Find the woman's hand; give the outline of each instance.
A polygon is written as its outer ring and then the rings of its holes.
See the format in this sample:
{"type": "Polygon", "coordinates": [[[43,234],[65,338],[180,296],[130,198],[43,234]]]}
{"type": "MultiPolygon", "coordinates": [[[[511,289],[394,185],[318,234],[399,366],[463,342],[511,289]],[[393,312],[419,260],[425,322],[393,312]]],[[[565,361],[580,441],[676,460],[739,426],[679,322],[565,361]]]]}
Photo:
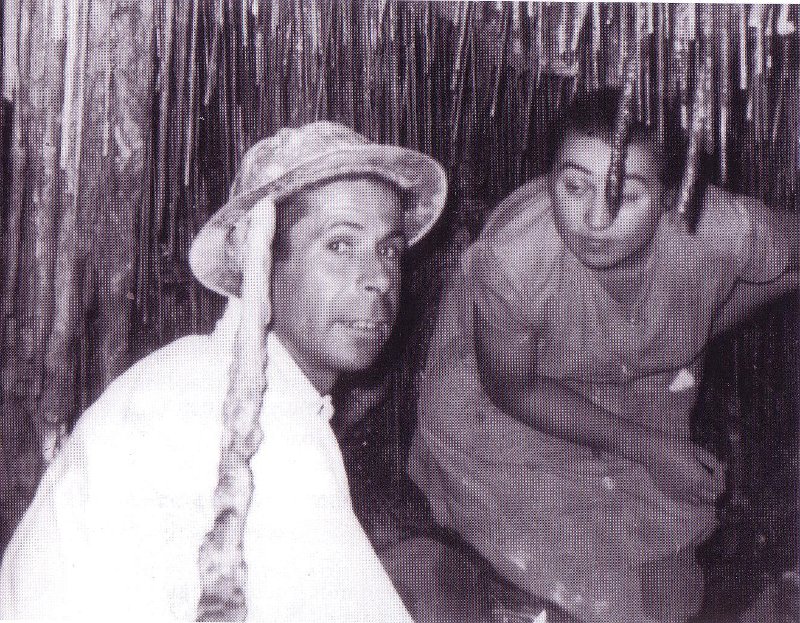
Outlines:
{"type": "Polygon", "coordinates": [[[668,496],[696,506],[703,504],[712,504],[721,493],[724,486],[724,469],[714,456],[697,445],[687,440],[681,440],[660,436],[650,440],[644,454],[644,463],[657,487],[668,496]]]}

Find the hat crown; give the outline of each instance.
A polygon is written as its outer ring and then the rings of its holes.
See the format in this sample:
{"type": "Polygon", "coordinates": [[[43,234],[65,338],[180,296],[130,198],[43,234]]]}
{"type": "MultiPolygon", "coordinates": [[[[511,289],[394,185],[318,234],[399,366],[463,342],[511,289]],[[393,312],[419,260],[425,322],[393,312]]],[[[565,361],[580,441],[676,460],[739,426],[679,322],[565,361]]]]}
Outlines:
{"type": "Polygon", "coordinates": [[[240,237],[234,235],[238,224],[260,199],[269,197],[281,207],[281,199],[304,188],[342,176],[357,175],[375,175],[394,184],[408,194],[409,201],[404,203],[403,224],[409,246],[413,244],[428,232],[443,210],[447,192],[446,175],[440,164],[423,153],[398,146],[375,143],[344,125],[328,121],[317,121],[300,127],[283,129],[253,145],[242,158],[227,201],[202,228],[193,241],[189,255],[190,266],[196,277],[208,288],[227,296],[239,296],[242,279],[240,237]]]}
{"type": "Polygon", "coordinates": [[[346,126],[331,121],[318,121],[296,128],[284,128],[271,137],[260,140],[245,153],[231,188],[230,198],[271,183],[291,171],[322,158],[331,153],[370,143],[367,139],[346,126]]]}

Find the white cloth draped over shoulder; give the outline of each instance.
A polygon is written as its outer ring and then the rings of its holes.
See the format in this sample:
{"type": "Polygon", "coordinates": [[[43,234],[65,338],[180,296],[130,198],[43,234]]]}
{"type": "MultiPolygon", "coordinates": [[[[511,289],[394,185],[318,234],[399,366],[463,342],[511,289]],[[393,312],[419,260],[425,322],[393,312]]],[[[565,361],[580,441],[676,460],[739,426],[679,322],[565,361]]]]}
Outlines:
{"type": "MultiPolygon", "coordinates": [[[[185,336],[145,358],[116,380],[82,416],[63,449],[45,473],[34,500],[6,550],[0,573],[0,618],[82,619],[98,617],[194,620],[199,593],[198,549],[213,520],[213,492],[218,478],[222,410],[239,313],[238,303],[233,299],[211,336],[185,336]]],[[[245,535],[245,559],[248,565],[248,621],[411,621],[408,614],[354,514],[341,453],[328,421],[333,413],[329,397],[321,397],[274,335],[268,337],[268,386],[260,418],[266,437],[252,461],[255,489],[245,535]]]]}

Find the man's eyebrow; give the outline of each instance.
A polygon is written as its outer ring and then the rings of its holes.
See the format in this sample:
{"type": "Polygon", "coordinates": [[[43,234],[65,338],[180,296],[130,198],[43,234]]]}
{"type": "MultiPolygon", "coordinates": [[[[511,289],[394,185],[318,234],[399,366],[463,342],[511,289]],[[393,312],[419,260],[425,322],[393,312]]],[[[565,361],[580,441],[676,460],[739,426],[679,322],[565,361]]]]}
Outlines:
{"type": "Polygon", "coordinates": [[[406,234],[405,230],[401,228],[396,229],[392,230],[386,234],[383,238],[383,240],[388,240],[394,238],[401,238],[406,242],[406,234]]]}
{"type": "MultiPolygon", "coordinates": [[[[364,225],[350,221],[336,221],[331,223],[326,226],[327,231],[339,227],[345,227],[362,231],[366,229],[364,225]]],[[[404,228],[397,228],[392,230],[382,237],[382,240],[388,240],[397,237],[402,238],[405,242],[406,238],[406,234],[404,228]]]]}
{"type": "Polygon", "coordinates": [[[332,229],[338,227],[347,227],[359,230],[365,229],[364,225],[350,221],[335,221],[328,224],[326,229],[332,229]]]}
{"type": "MultiPolygon", "coordinates": [[[[585,167],[582,166],[572,160],[566,160],[561,163],[561,169],[569,168],[573,168],[593,177],[594,172],[585,167]]],[[[651,180],[646,177],[636,173],[625,172],[625,178],[637,181],[647,185],[651,180]]]]}

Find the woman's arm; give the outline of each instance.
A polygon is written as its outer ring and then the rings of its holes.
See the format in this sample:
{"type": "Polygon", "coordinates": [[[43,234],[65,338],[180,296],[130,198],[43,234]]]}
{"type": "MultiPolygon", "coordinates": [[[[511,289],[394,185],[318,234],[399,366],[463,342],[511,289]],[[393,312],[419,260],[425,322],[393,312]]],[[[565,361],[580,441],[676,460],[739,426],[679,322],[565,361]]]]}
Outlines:
{"type": "Polygon", "coordinates": [[[475,328],[477,360],[481,381],[488,396],[501,410],[527,425],[553,436],[598,450],[623,456],[635,461],[644,462],[643,448],[656,441],[657,434],[639,425],[623,420],[590,401],[564,384],[536,374],[536,361],[533,336],[515,334],[500,330],[493,330],[492,325],[481,320],[480,312],[476,310],[475,328]]]}
{"type": "Polygon", "coordinates": [[[751,220],[751,235],[750,254],[745,271],[736,282],[729,296],[722,305],[714,324],[713,334],[718,335],[741,321],[759,307],[797,288],[800,283],[800,250],[799,239],[800,221],[796,212],[772,209],[757,201],[749,201],[746,208],[751,220]]]}
{"type": "Polygon", "coordinates": [[[658,488],[669,496],[695,504],[712,502],[721,491],[721,476],[716,459],[698,446],[688,441],[672,438],[660,432],[621,418],[597,405],[564,384],[536,374],[535,350],[531,346],[534,338],[495,329],[491,324],[483,322],[476,310],[475,332],[477,361],[482,384],[488,396],[504,412],[533,428],[555,437],[644,464],[658,488]]]}

